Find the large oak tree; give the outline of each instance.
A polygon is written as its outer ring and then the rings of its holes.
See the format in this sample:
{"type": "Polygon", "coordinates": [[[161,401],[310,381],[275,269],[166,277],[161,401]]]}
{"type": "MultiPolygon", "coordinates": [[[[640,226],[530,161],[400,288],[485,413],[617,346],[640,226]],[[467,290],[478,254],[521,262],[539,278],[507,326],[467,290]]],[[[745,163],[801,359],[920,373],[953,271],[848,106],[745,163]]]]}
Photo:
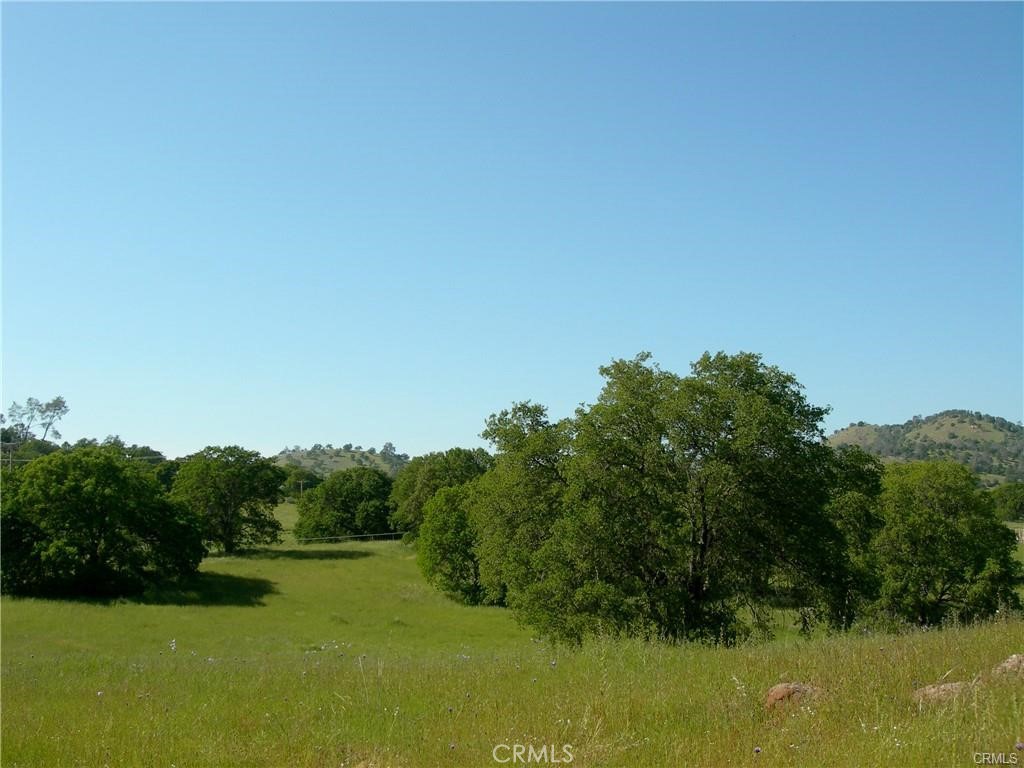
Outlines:
{"type": "Polygon", "coordinates": [[[281,488],[286,476],[285,471],[258,453],[236,446],[219,447],[211,446],[187,458],[181,465],[173,481],[171,496],[195,512],[202,521],[204,540],[228,554],[248,545],[280,542],[282,526],[272,513],[281,498],[281,488]]]}
{"type": "Polygon", "coordinates": [[[105,594],[137,590],[147,582],[194,573],[204,554],[198,517],[168,499],[152,471],[142,463],[125,456],[117,446],[87,447],[53,453],[36,459],[22,469],[5,470],[2,543],[3,591],[26,593],[105,594]]]}

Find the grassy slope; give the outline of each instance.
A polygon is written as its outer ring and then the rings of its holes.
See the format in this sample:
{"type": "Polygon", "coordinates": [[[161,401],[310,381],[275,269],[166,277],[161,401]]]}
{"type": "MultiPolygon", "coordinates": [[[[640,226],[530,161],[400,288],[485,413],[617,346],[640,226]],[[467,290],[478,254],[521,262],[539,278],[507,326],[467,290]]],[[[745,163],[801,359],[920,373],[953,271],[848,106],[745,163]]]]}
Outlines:
{"type": "Polygon", "coordinates": [[[286,467],[290,465],[302,466],[325,477],[335,471],[361,466],[374,467],[394,476],[406,462],[398,460],[388,461],[378,453],[370,454],[365,451],[336,449],[315,452],[308,450],[289,450],[278,454],[274,459],[279,466],[286,467]]]}
{"type": "Polygon", "coordinates": [[[298,548],[288,544],[247,558],[215,558],[204,563],[205,584],[193,593],[165,594],[159,602],[102,604],[3,599],[3,766],[79,765],[272,766],[477,766],[494,764],[490,752],[497,743],[574,745],[575,766],[794,765],[970,765],[974,751],[1010,751],[1024,737],[1024,684],[1010,680],[982,686],[963,703],[920,712],[907,699],[915,681],[970,679],[1024,646],[1024,623],[1019,621],[900,637],[841,637],[725,649],[604,641],[574,652],[537,643],[501,609],[465,608],[447,601],[422,582],[410,551],[397,542],[298,548]],[[827,694],[809,706],[772,716],[762,711],[763,692],[776,681],[802,679],[824,688],[827,694]]]}
{"type": "Polygon", "coordinates": [[[905,449],[915,447],[923,440],[928,441],[928,458],[956,460],[969,465],[990,448],[996,452],[994,467],[1001,467],[1001,471],[979,474],[982,482],[989,486],[1005,482],[1020,474],[1022,468],[1020,463],[1022,439],[1020,428],[1007,422],[998,425],[989,417],[979,417],[963,412],[942,412],[917,421],[909,421],[901,425],[878,426],[869,424],[851,425],[832,434],[828,439],[833,446],[855,444],[879,455],[884,462],[903,461],[908,457],[895,455],[883,436],[885,432],[897,432],[900,446],[905,449]]]}

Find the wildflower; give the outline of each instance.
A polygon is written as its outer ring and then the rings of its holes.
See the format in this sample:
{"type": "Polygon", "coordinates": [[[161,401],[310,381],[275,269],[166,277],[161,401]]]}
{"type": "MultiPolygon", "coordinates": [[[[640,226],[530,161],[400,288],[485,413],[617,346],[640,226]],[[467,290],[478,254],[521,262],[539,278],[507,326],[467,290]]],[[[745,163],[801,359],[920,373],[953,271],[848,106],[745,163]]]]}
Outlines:
{"type": "Polygon", "coordinates": [[[762,751],[760,746],[755,746],[754,751],[755,754],[760,754],[761,752],[762,751]]]}
{"type": "Polygon", "coordinates": [[[176,652],[176,639],[172,639],[169,644],[169,647],[172,652],[176,652]]]}
{"type": "Polygon", "coordinates": [[[97,691],[97,697],[102,697],[104,692],[101,690],[99,691],[97,691]]]}

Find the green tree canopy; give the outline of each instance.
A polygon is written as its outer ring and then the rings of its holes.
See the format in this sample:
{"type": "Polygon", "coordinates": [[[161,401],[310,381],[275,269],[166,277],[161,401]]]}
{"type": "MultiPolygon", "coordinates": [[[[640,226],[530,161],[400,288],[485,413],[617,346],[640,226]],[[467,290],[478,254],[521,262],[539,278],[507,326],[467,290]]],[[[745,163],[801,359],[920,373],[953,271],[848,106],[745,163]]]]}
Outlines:
{"type": "Polygon", "coordinates": [[[307,492],[321,484],[324,478],[318,473],[300,465],[293,465],[285,468],[286,476],[282,489],[285,496],[291,499],[299,499],[307,492]]]}
{"type": "Polygon", "coordinates": [[[492,459],[484,449],[453,448],[447,451],[431,453],[412,459],[396,476],[392,490],[390,500],[393,509],[391,523],[394,529],[407,532],[409,540],[416,537],[423,518],[423,506],[440,488],[457,486],[480,475],[490,467],[492,459]]]}
{"type": "Polygon", "coordinates": [[[1013,533],[996,518],[990,496],[978,487],[977,479],[968,468],[953,462],[920,462],[889,465],[882,483],[881,508],[885,524],[874,543],[881,575],[879,608],[890,615],[923,625],[936,624],[949,617],[964,621],[991,615],[1002,605],[1019,605],[1014,589],[1021,565],[1013,559],[1016,542],[1013,533]]]}
{"type": "Polygon", "coordinates": [[[877,596],[879,586],[877,558],[872,543],[884,523],[879,504],[884,467],[879,459],[855,445],[843,445],[833,450],[832,493],[827,508],[827,513],[843,537],[846,559],[838,563],[845,568],[836,572],[830,620],[832,624],[848,628],[877,596]]]}
{"type": "Polygon", "coordinates": [[[827,410],[807,404],[797,380],[751,354],[702,356],[686,378],[662,370],[645,353],[632,360],[618,360],[600,370],[607,381],[597,401],[559,424],[550,424],[542,407],[525,402],[490,419],[485,434],[497,447],[494,469],[479,480],[470,511],[482,587],[490,599],[501,591],[524,620],[551,636],[575,640],[594,631],[678,638],[732,639],[741,629],[741,609],[764,622],[770,602],[782,588],[831,618],[847,568],[842,534],[827,510],[836,469],[818,424],[827,410]]]}
{"type": "Polygon", "coordinates": [[[1017,482],[1004,484],[995,488],[990,491],[995,507],[996,514],[999,519],[1005,521],[1024,521],[1024,483],[1017,482]]]}
{"type": "Polygon", "coordinates": [[[218,447],[212,446],[184,459],[174,478],[171,494],[173,498],[191,509],[202,521],[204,540],[228,554],[248,545],[274,543],[280,540],[281,525],[273,514],[273,508],[281,499],[281,486],[285,479],[284,471],[258,453],[236,446],[218,447]]]}
{"type": "Polygon", "coordinates": [[[424,506],[422,523],[416,548],[418,562],[428,581],[455,599],[471,604],[484,602],[484,591],[481,583],[478,560],[475,551],[476,535],[470,519],[470,504],[474,481],[457,486],[442,488],[436,492],[424,506]]]}
{"type": "Polygon", "coordinates": [[[311,538],[384,533],[390,531],[388,499],[392,489],[391,477],[377,468],[365,467],[354,467],[333,472],[322,484],[304,493],[298,504],[298,518],[294,531],[298,538],[311,538]]]}
{"type": "Polygon", "coordinates": [[[36,460],[19,470],[5,472],[2,543],[3,591],[35,593],[108,594],[135,590],[152,580],[194,573],[204,554],[199,520],[194,514],[168,500],[152,472],[111,447],[88,447],[53,453],[36,460]]]}
{"type": "Polygon", "coordinates": [[[537,601],[532,595],[540,576],[537,553],[551,536],[554,524],[562,517],[566,491],[565,465],[572,439],[571,419],[552,424],[544,407],[536,403],[522,402],[489,418],[482,436],[492,442],[496,450],[493,467],[476,481],[470,507],[470,518],[475,534],[475,552],[478,558],[483,602],[505,603],[524,616],[537,601]]]}

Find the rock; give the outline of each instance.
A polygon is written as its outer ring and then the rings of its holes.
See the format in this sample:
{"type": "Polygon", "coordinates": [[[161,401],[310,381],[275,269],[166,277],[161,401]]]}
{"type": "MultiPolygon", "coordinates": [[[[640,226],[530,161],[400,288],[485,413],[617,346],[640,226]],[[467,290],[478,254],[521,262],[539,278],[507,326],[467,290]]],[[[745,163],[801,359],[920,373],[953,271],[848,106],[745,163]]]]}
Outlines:
{"type": "Polygon", "coordinates": [[[1024,675],[1024,654],[1013,654],[993,669],[993,675],[1024,675]]]}
{"type": "Polygon", "coordinates": [[[769,710],[800,701],[805,698],[810,698],[818,692],[817,688],[806,684],[795,682],[777,684],[768,691],[765,704],[765,708],[769,710]]]}
{"type": "Polygon", "coordinates": [[[948,702],[953,700],[967,693],[970,689],[971,685],[965,682],[952,682],[940,684],[930,685],[915,690],[912,695],[913,701],[919,705],[948,702]]]}

